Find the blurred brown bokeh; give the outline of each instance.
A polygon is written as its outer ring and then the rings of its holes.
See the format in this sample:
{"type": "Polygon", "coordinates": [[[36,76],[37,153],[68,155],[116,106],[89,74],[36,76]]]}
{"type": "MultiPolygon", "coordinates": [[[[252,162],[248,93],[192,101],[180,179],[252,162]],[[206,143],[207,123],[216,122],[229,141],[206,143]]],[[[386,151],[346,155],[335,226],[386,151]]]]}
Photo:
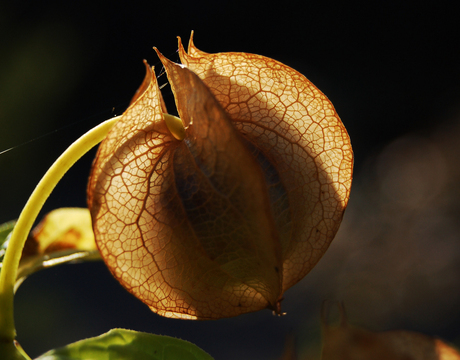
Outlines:
{"type": "MultiPolygon", "coordinates": [[[[344,301],[351,322],[379,331],[394,329],[411,329],[434,335],[455,334],[451,341],[460,345],[459,307],[460,301],[460,173],[460,113],[457,119],[433,127],[431,131],[417,132],[398,138],[387,145],[377,155],[368,157],[361,173],[356,174],[350,204],[338,235],[320,263],[303,283],[309,290],[318,289],[316,296],[344,301]]],[[[314,346],[307,341],[305,348],[314,346]]]]}

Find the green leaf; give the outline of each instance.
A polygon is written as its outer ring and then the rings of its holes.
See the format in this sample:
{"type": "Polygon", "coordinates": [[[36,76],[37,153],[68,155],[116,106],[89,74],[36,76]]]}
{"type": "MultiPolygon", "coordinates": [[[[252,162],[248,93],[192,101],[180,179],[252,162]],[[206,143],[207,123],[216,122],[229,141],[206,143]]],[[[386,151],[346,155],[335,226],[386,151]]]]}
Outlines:
{"type": "MultiPolygon", "coordinates": [[[[99,252],[96,247],[93,234],[89,210],[85,208],[60,208],[54,210],[47,214],[37,226],[31,232],[25,244],[18,270],[15,286],[15,291],[19,287],[26,278],[33,273],[49,267],[71,262],[77,262],[101,260],[99,252]]],[[[4,253],[6,247],[0,249],[0,260],[1,262],[2,249],[4,253]]],[[[2,226],[10,224],[8,223],[0,226],[0,235],[2,226]]],[[[14,222],[12,222],[11,229],[14,227],[14,222]]]]}
{"type": "Polygon", "coordinates": [[[3,262],[3,258],[5,254],[7,246],[7,242],[6,242],[16,223],[16,221],[14,220],[1,224],[0,225],[0,270],[1,268],[1,263],[3,262]]]}
{"type": "Polygon", "coordinates": [[[52,350],[44,354],[35,360],[63,360],[80,359],[117,360],[140,359],[163,360],[213,360],[211,356],[190,342],[166,336],[145,333],[122,329],[114,329],[100,336],[79,341],[61,348],[52,350]]]}
{"type": "MultiPolygon", "coordinates": [[[[77,262],[101,260],[100,255],[95,243],[91,223],[91,217],[88,209],[84,208],[59,208],[48,213],[38,225],[33,229],[26,242],[22,254],[15,285],[15,291],[29,275],[42,269],[61,264],[72,262],[77,262]]],[[[7,241],[16,224],[15,220],[0,225],[0,271],[1,269],[4,256],[8,245],[7,241]]]]}
{"type": "Polygon", "coordinates": [[[7,239],[8,235],[10,234],[14,227],[17,221],[13,220],[0,225],[0,247],[2,247],[4,243],[7,239]]]}
{"type": "Polygon", "coordinates": [[[36,254],[47,254],[61,250],[74,249],[72,250],[90,251],[97,250],[92,229],[90,211],[86,208],[58,208],[48,213],[32,231],[26,243],[25,250],[23,256],[28,256],[36,254]]]}

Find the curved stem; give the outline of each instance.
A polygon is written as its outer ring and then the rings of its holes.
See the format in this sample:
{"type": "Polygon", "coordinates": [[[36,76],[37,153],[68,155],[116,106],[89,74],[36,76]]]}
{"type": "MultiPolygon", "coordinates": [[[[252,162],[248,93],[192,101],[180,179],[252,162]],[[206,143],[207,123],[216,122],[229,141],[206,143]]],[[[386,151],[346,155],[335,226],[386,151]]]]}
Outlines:
{"type": "Polygon", "coordinates": [[[14,287],[17,275],[18,267],[24,245],[29,232],[44,203],[56,185],[73,164],[86,153],[105,138],[109,130],[120,117],[116,117],[104,122],[86,133],[73,143],[54,163],[48,170],[36,187],[26,204],[21,213],[11,236],[4,259],[2,269],[0,273],[0,341],[12,341],[15,337],[15,331],[13,307],[14,287]]]}

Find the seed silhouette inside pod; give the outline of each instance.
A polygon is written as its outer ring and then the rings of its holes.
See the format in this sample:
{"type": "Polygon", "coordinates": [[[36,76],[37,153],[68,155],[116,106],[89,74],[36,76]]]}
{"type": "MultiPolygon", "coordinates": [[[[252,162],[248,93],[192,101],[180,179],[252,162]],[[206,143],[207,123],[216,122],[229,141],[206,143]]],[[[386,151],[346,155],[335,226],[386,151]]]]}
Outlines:
{"type": "Polygon", "coordinates": [[[207,54],[196,49],[191,39],[187,54],[179,41],[179,52],[183,65],[172,63],[158,52],[173,91],[180,120],[167,114],[153,70],[146,63],[147,75],[128,109],[100,146],[92,170],[88,187],[88,204],[91,211],[96,242],[108,267],[121,284],[158,314],[169,317],[192,319],[216,319],[268,308],[280,313],[283,293],[307,274],[323,255],[337,231],[347,204],[351,185],[353,156],[348,135],[329,100],[301,74],[285,65],[266,57],[244,53],[207,54]]]}

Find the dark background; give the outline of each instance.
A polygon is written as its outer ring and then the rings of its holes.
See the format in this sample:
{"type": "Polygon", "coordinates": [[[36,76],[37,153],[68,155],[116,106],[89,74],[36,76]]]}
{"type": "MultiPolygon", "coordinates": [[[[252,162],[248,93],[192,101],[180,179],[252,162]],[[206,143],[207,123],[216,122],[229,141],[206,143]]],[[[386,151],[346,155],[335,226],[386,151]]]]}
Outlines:
{"type": "MultiPolygon", "coordinates": [[[[218,359],[277,359],[282,355],[286,338],[294,338],[299,355],[315,357],[319,336],[319,309],[322,299],[344,300],[353,323],[378,331],[399,328],[424,332],[459,344],[460,252],[458,169],[460,104],[460,29],[455,5],[448,1],[416,2],[364,2],[294,1],[272,2],[238,1],[111,2],[93,1],[63,2],[45,1],[5,1],[0,3],[0,150],[14,149],[0,155],[0,223],[17,218],[31,191],[52,162],[80,135],[109,117],[121,114],[144,77],[143,58],[158,66],[153,45],[172,60],[178,61],[176,35],[187,44],[191,30],[195,30],[195,46],[206,52],[241,51],[260,54],[277,59],[303,73],[331,99],[350,134],[355,154],[355,177],[350,205],[337,238],[317,267],[303,281],[287,293],[283,306],[288,315],[277,319],[268,310],[231,319],[208,322],[195,322],[163,319],[154,314],[120,287],[100,263],[64,266],[38,273],[25,282],[16,296],[16,316],[19,341],[32,357],[52,348],[119,327],[175,336],[194,342],[218,359]]],[[[65,177],[44,207],[43,213],[64,206],[85,206],[85,187],[94,151],[83,158],[65,177]]],[[[171,98],[168,86],[163,95],[171,98]]]]}

